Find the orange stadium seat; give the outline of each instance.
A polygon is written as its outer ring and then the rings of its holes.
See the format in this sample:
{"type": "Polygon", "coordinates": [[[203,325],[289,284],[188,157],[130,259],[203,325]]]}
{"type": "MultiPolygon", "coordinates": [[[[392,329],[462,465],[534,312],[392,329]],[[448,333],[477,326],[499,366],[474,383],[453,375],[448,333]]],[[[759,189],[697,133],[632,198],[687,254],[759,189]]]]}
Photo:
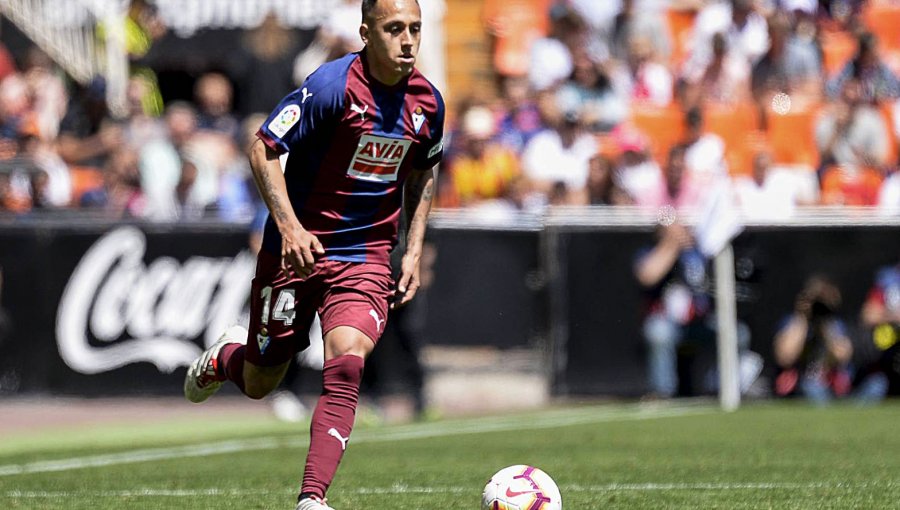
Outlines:
{"type": "Polygon", "coordinates": [[[898,141],[894,131],[894,104],[891,102],[882,102],[879,107],[888,129],[889,137],[888,163],[893,164],[897,163],[900,156],[900,149],[898,149],[898,141]]]}
{"type": "Polygon", "coordinates": [[[890,50],[900,50],[900,5],[896,4],[880,4],[877,2],[870,2],[862,14],[862,18],[864,23],[879,39],[880,44],[882,48],[890,50]]]}
{"type": "Polygon", "coordinates": [[[855,38],[847,32],[837,31],[831,32],[823,32],[821,40],[824,62],[823,62],[827,77],[829,77],[841,70],[844,66],[855,54],[857,50],[857,43],[855,38]]]}
{"type": "Polygon", "coordinates": [[[802,164],[816,168],[819,163],[819,156],[814,137],[815,122],[820,111],[820,106],[813,106],[805,109],[795,109],[785,114],[770,112],[767,118],[768,126],[767,135],[772,148],[773,162],[787,164],[802,164]]]}
{"type": "Polygon", "coordinates": [[[100,169],[93,167],[74,166],[70,168],[70,173],[72,184],[72,192],[71,203],[77,205],[82,195],[88,191],[103,186],[103,174],[100,169]]]}
{"type": "Polygon", "coordinates": [[[684,10],[668,9],[667,14],[667,20],[672,42],[672,51],[670,62],[675,68],[679,68],[686,58],[688,53],[688,46],[694,23],[696,16],[696,11],[692,10],[684,10]]]}
{"type": "Polygon", "coordinates": [[[484,19],[489,28],[495,32],[494,65],[500,75],[523,75],[527,73],[530,62],[530,49],[532,41],[547,34],[549,27],[548,17],[550,4],[549,0],[487,0],[484,5],[484,19]]]}
{"type": "Polygon", "coordinates": [[[683,113],[676,105],[665,108],[656,108],[638,107],[633,110],[631,116],[631,121],[633,125],[650,139],[651,152],[657,161],[665,161],[669,149],[683,137],[683,113]]]}

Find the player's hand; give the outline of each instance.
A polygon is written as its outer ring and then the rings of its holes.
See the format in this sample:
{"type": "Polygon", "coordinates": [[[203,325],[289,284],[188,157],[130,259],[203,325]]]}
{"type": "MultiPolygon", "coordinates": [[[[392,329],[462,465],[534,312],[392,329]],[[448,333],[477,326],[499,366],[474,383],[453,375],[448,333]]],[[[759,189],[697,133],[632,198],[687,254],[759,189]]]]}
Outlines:
{"type": "Polygon", "coordinates": [[[395,291],[394,298],[391,303],[390,308],[395,309],[403,306],[412,300],[421,284],[420,277],[420,271],[419,256],[407,253],[403,258],[401,264],[401,270],[395,291]]]}
{"type": "Polygon", "coordinates": [[[287,274],[293,273],[300,278],[307,278],[313,270],[315,263],[316,256],[324,255],[325,251],[317,237],[304,229],[299,223],[298,223],[280,232],[282,237],[282,249],[281,258],[282,270],[287,274]]]}

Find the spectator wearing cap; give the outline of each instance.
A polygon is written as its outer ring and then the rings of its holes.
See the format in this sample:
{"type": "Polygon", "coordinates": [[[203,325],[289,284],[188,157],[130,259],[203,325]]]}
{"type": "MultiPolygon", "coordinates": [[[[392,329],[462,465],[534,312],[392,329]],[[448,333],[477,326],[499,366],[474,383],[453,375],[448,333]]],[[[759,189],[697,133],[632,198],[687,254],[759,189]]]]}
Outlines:
{"type": "Polygon", "coordinates": [[[580,121],[579,111],[573,110],[566,110],[553,115],[553,128],[545,130],[535,136],[527,145],[522,156],[522,169],[531,189],[548,198],[552,192],[558,197],[561,191],[560,182],[565,188],[565,194],[571,198],[571,202],[577,202],[576,196],[584,192],[589,172],[589,161],[598,151],[598,144],[596,138],[584,129],[580,121]]]}
{"type": "Polygon", "coordinates": [[[456,141],[463,148],[448,165],[449,182],[443,187],[439,201],[441,205],[451,207],[458,206],[467,207],[477,205],[481,202],[498,199],[506,193],[506,189],[519,174],[518,162],[515,153],[508,148],[493,140],[496,130],[494,115],[486,106],[474,106],[464,113],[461,130],[456,141]]]}

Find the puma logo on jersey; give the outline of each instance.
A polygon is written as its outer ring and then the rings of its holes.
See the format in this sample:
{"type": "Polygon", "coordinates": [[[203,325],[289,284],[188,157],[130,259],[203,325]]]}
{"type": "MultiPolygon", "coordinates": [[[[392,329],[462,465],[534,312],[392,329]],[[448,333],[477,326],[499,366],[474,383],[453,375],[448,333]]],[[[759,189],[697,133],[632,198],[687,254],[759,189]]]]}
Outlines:
{"type": "Polygon", "coordinates": [[[379,318],[378,314],[377,313],[374,309],[370,309],[369,314],[375,321],[376,323],[376,331],[381,331],[382,324],[384,323],[384,319],[379,318]]]}
{"type": "Polygon", "coordinates": [[[361,119],[365,121],[365,115],[369,107],[369,105],[364,105],[364,108],[360,108],[359,106],[354,103],[351,103],[350,109],[354,112],[359,114],[361,119]]]}
{"type": "Polygon", "coordinates": [[[347,171],[348,176],[359,179],[381,182],[393,182],[397,180],[400,167],[411,146],[412,141],[408,139],[365,134],[360,137],[354,156],[347,171]]]}
{"type": "Polygon", "coordinates": [[[302,94],[301,104],[304,104],[307,99],[313,95],[313,94],[307,91],[309,90],[305,87],[301,90],[302,94]]]}
{"type": "Polygon", "coordinates": [[[339,432],[335,428],[331,427],[327,432],[330,436],[334,437],[339,440],[341,444],[342,450],[346,450],[346,445],[349,440],[349,436],[345,438],[341,436],[339,432]]]}

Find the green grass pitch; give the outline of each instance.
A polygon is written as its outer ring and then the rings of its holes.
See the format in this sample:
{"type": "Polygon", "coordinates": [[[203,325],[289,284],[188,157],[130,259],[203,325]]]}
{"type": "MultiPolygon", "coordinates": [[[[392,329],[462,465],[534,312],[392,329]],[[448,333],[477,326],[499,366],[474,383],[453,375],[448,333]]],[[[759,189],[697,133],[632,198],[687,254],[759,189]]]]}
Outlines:
{"type": "MultiPolygon", "coordinates": [[[[751,404],[732,414],[704,405],[617,405],[556,408],[531,413],[378,427],[357,427],[328,500],[338,510],[385,509],[479,509],[481,488],[493,472],[511,464],[533,464],[548,472],[559,484],[566,510],[609,509],[900,509],[900,405],[892,403],[873,408],[837,407],[818,409],[796,404],[751,404]]],[[[282,425],[263,415],[213,425],[183,421],[23,435],[5,438],[0,444],[0,509],[122,510],[127,509],[292,509],[307,444],[306,425],[282,425]]]]}

